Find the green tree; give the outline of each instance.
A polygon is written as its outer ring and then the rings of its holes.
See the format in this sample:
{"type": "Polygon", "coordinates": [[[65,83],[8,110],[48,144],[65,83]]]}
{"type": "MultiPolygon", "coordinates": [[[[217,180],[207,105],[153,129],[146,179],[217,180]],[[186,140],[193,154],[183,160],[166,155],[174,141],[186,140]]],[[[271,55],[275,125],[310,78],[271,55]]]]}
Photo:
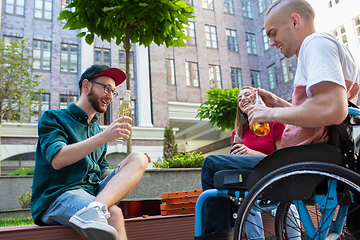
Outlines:
{"type": "MultiPolygon", "coordinates": [[[[183,0],[101,0],[74,0],[66,8],[74,8],[74,11],[64,10],[60,13],[58,20],[68,20],[63,28],[86,30],[76,35],[79,37],[85,37],[85,41],[89,44],[93,44],[95,34],[103,40],[111,41],[111,39],[116,39],[116,45],[122,43],[126,51],[126,73],[127,77],[126,82],[127,89],[130,90],[130,55],[131,43],[138,43],[147,47],[153,42],[160,45],[165,43],[167,47],[185,47],[184,39],[189,39],[184,33],[185,25],[188,25],[188,18],[192,18],[193,8],[183,0]]],[[[131,153],[132,142],[131,137],[128,141],[128,154],[131,153]]]]}
{"type": "Polygon", "coordinates": [[[196,117],[201,120],[206,118],[210,120],[211,127],[218,126],[217,130],[229,131],[234,128],[237,109],[237,96],[240,89],[236,88],[230,89],[223,89],[217,88],[210,90],[206,90],[207,95],[205,97],[206,101],[201,104],[196,117]]]}
{"type": "Polygon", "coordinates": [[[46,89],[37,89],[40,83],[38,80],[42,77],[39,75],[33,74],[34,70],[31,61],[32,56],[28,54],[30,52],[26,47],[27,40],[24,39],[20,42],[14,41],[10,42],[10,45],[5,45],[4,41],[0,39],[0,137],[1,135],[1,124],[3,120],[20,122],[25,121],[33,114],[32,108],[37,107],[40,99],[37,97],[46,89]]]}
{"type": "Polygon", "coordinates": [[[178,154],[177,145],[175,142],[175,137],[171,123],[169,122],[164,131],[163,148],[163,156],[164,160],[172,159],[174,156],[178,154]]]}

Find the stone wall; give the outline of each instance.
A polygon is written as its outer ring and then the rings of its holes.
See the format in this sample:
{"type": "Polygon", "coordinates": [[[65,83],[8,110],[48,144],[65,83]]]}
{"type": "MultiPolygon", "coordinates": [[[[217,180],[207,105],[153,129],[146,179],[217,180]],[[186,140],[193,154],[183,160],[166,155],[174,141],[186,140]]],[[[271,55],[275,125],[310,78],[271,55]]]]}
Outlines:
{"type": "MultiPolygon", "coordinates": [[[[201,189],[201,171],[200,167],[195,169],[147,169],[141,180],[133,191],[126,199],[138,200],[143,199],[161,199],[161,194],[164,192],[168,192],[183,191],[201,189]]],[[[24,176],[22,177],[0,177],[0,209],[20,209],[21,207],[16,197],[31,191],[32,181],[32,176],[24,176]]]]}

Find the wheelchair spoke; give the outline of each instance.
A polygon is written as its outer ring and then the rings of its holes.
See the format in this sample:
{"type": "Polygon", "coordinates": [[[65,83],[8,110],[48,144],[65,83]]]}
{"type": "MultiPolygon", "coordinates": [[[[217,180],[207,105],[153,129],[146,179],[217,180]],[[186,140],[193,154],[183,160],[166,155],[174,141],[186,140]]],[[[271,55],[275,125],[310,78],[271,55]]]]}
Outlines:
{"type": "Polygon", "coordinates": [[[357,200],[360,199],[360,176],[349,170],[335,165],[324,163],[309,163],[305,164],[295,164],[287,166],[271,173],[260,181],[252,188],[242,204],[239,210],[235,228],[235,239],[245,239],[247,234],[246,226],[257,227],[267,237],[274,237],[280,240],[292,239],[293,240],[335,240],[356,239],[351,235],[356,234],[357,229],[350,233],[346,227],[345,221],[350,214],[356,215],[360,210],[360,206],[357,200]],[[264,222],[264,228],[257,221],[253,222],[248,219],[251,210],[261,211],[264,222]],[[277,206],[275,217],[270,212],[271,206],[277,206]],[[349,204],[356,206],[348,210],[349,204]]]}

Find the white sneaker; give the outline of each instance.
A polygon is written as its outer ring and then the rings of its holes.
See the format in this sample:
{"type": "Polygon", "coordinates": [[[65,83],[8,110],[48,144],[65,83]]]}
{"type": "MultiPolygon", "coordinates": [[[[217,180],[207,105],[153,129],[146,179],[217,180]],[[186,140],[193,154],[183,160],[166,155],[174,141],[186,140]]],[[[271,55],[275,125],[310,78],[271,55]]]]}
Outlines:
{"type": "Polygon", "coordinates": [[[93,207],[88,207],[84,208],[76,213],[75,215],[71,217],[69,221],[76,231],[82,235],[92,240],[116,240],[118,236],[116,229],[108,224],[107,219],[111,216],[105,204],[101,207],[97,206],[93,207]]]}

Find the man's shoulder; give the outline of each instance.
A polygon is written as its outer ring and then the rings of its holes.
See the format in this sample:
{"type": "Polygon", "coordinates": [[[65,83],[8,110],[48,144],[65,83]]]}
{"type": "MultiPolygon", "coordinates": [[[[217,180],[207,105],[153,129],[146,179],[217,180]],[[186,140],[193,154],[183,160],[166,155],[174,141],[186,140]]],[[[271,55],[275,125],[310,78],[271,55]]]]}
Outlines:
{"type": "Polygon", "coordinates": [[[49,121],[51,119],[63,119],[64,116],[68,115],[69,110],[67,109],[53,109],[49,110],[46,110],[42,115],[39,120],[39,124],[40,123],[43,121],[49,121]]]}

